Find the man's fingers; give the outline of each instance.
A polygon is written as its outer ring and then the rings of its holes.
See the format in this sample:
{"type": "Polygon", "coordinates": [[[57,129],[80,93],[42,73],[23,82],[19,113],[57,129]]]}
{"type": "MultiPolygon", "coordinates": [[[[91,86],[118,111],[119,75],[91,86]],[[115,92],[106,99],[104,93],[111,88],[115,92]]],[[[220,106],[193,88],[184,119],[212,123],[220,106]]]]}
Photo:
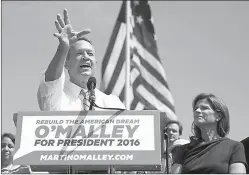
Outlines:
{"type": "Polygon", "coordinates": [[[77,38],[79,38],[85,35],[90,33],[92,31],[90,29],[86,29],[78,33],[77,34],[77,38]]]}
{"type": "Polygon", "coordinates": [[[64,28],[65,25],[60,15],[58,13],[57,18],[57,19],[61,27],[64,28]]]}
{"type": "Polygon", "coordinates": [[[58,31],[61,33],[62,29],[58,21],[56,19],[55,24],[55,25],[58,31]]]}
{"type": "Polygon", "coordinates": [[[64,21],[65,25],[70,24],[70,22],[67,10],[65,8],[63,12],[64,14],[64,21]]]}
{"type": "Polygon", "coordinates": [[[60,37],[60,34],[58,33],[54,33],[53,35],[58,38],[60,37]]]}

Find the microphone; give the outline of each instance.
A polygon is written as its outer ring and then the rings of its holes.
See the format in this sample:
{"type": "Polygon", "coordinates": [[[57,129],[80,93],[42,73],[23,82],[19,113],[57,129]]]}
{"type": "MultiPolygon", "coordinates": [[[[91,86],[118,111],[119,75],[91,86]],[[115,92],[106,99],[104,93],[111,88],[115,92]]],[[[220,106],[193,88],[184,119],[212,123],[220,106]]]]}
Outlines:
{"type": "Polygon", "coordinates": [[[169,153],[169,140],[167,131],[168,127],[165,127],[163,131],[164,133],[164,138],[166,142],[166,173],[169,174],[169,159],[168,161],[169,153]]]}
{"type": "Polygon", "coordinates": [[[88,79],[87,86],[87,87],[90,92],[89,101],[90,101],[90,105],[89,110],[92,110],[94,106],[95,107],[100,108],[100,109],[111,110],[124,110],[126,109],[116,108],[110,108],[102,107],[98,106],[95,102],[96,97],[95,96],[95,92],[94,90],[96,86],[96,79],[95,77],[91,77],[88,79]]]}
{"type": "Polygon", "coordinates": [[[96,87],[96,79],[95,77],[91,77],[88,79],[87,86],[87,87],[90,92],[89,100],[90,102],[90,106],[89,110],[92,110],[95,103],[95,98],[96,100],[95,95],[95,90],[94,90],[96,87]]]}
{"type": "Polygon", "coordinates": [[[167,131],[168,127],[165,127],[164,130],[164,138],[167,139],[168,139],[168,135],[167,131]]]}

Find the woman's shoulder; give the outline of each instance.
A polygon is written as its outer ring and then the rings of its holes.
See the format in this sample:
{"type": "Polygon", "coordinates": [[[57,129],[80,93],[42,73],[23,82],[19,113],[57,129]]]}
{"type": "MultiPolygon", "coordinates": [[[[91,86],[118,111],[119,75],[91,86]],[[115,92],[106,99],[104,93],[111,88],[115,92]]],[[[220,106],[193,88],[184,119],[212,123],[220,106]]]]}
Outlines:
{"type": "Polygon", "coordinates": [[[24,165],[16,165],[12,167],[11,170],[9,170],[11,174],[30,174],[31,173],[31,169],[30,166],[24,165]]]}
{"type": "Polygon", "coordinates": [[[236,152],[240,152],[241,150],[243,153],[244,147],[244,146],[241,142],[225,137],[224,138],[223,137],[219,143],[218,149],[219,148],[221,150],[227,150],[227,152],[230,152],[232,154],[236,152]]]}
{"type": "Polygon", "coordinates": [[[233,146],[237,146],[244,145],[240,142],[235,140],[225,137],[222,139],[222,143],[228,145],[233,146]]]}

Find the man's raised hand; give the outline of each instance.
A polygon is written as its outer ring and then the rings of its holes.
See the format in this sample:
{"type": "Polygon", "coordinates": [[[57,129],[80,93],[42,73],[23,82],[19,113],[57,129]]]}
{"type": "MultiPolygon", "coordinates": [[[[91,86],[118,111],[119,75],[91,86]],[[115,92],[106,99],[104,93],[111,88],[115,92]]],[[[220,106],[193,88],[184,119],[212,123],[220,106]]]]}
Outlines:
{"type": "Polygon", "coordinates": [[[80,32],[76,32],[73,30],[71,25],[70,22],[67,10],[65,8],[63,12],[64,16],[64,22],[62,19],[60,15],[58,13],[57,18],[56,22],[55,20],[55,25],[59,33],[54,33],[54,36],[58,38],[61,44],[64,44],[69,47],[70,46],[76,42],[78,38],[79,38],[91,32],[90,29],[86,29],[80,32]]]}

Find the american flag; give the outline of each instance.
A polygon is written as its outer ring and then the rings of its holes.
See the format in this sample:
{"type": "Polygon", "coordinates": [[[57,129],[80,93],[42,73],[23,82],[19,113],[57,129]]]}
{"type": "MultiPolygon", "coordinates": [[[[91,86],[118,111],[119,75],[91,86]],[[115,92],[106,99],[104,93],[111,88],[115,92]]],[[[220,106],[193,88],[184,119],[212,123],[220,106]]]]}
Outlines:
{"type": "MultiPolygon", "coordinates": [[[[130,1],[130,14],[128,24],[129,24],[130,64],[130,101],[131,99],[130,108],[132,110],[158,110],[162,112],[166,112],[169,119],[177,119],[175,112],[174,101],[168,85],[166,75],[162,63],[158,54],[155,32],[153,24],[153,19],[151,15],[151,10],[148,1],[141,0],[143,1],[130,1]]],[[[101,86],[103,91],[107,94],[116,94],[124,103],[125,97],[125,73],[126,66],[125,62],[126,42],[126,2],[123,1],[120,12],[114,27],[106,53],[102,62],[102,82],[101,86]]]]}

